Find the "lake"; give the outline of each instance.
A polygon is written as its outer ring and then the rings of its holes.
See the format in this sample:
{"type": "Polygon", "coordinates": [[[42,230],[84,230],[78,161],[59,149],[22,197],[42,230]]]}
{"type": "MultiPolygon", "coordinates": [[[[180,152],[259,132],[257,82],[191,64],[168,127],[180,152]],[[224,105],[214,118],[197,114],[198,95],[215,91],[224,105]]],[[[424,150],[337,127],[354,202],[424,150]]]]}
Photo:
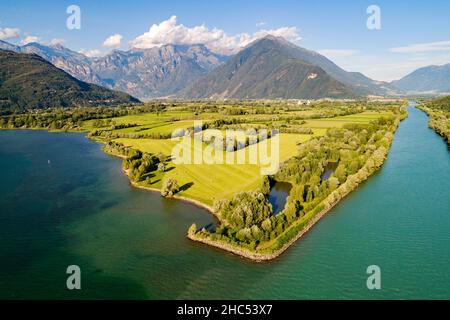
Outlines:
{"type": "Polygon", "coordinates": [[[99,144],[88,140],[82,134],[35,131],[0,131],[0,298],[55,298],[194,299],[304,299],[321,298],[403,299],[422,298],[450,299],[450,154],[443,139],[427,127],[427,117],[422,111],[409,107],[409,118],[402,122],[397,132],[388,158],[381,170],[364,183],[324,217],[315,227],[278,259],[265,263],[256,263],[188,240],[185,233],[192,222],[203,225],[215,222],[209,213],[197,207],[180,201],[162,199],[159,194],[133,188],[121,171],[121,160],[104,154],[99,144]],[[371,291],[366,288],[366,267],[377,264],[381,269],[382,289],[371,291]],[[66,290],[66,267],[77,264],[81,269],[81,291],[66,290]]]}

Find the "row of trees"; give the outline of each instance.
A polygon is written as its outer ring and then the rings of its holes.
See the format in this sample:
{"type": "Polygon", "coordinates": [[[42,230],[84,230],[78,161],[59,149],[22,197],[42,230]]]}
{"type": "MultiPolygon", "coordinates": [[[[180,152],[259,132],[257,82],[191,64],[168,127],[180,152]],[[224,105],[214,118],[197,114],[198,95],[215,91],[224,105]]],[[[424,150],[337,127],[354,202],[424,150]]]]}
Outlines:
{"type": "Polygon", "coordinates": [[[429,122],[428,123],[429,127],[436,131],[440,135],[447,141],[449,147],[450,149],[450,96],[430,101],[418,107],[428,114],[429,118],[429,122]]]}
{"type": "Polygon", "coordinates": [[[232,152],[242,149],[250,145],[256,144],[272,137],[279,133],[275,130],[263,130],[248,129],[240,131],[238,130],[233,133],[227,135],[220,131],[219,132],[211,131],[205,131],[200,134],[195,134],[194,138],[213,145],[217,149],[232,152]]]}
{"type": "Polygon", "coordinates": [[[104,151],[110,154],[116,155],[124,158],[123,163],[123,167],[128,173],[128,175],[132,181],[139,182],[147,179],[150,181],[152,171],[165,169],[164,163],[167,159],[161,154],[159,155],[155,155],[137,150],[114,141],[109,141],[104,146],[104,151]]]}
{"type": "MultiPolygon", "coordinates": [[[[151,185],[151,178],[154,174],[155,171],[164,172],[166,171],[166,164],[169,159],[161,153],[155,155],[137,150],[114,141],[108,141],[104,146],[104,151],[107,153],[122,157],[124,158],[123,163],[123,167],[127,172],[130,179],[135,182],[141,182],[145,181],[147,185],[151,185]]],[[[163,181],[161,191],[161,195],[165,197],[171,197],[181,190],[176,179],[168,178],[163,181]]]]}
{"type": "Polygon", "coordinates": [[[167,108],[156,102],[152,102],[141,106],[137,106],[99,107],[56,108],[46,109],[34,109],[22,111],[4,111],[0,118],[0,128],[37,128],[55,130],[82,130],[83,122],[89,120],[95,120],[93,124],[95,128],[113,125],[111,118],[134,114],[154,112],[162,112],[167,108]]]}
{"type": "Polygon", "coordinates": [[[122,157],[129,158],[134,157],[138,158],[141,157],[142,153],[141,151],[132,148],[128,146],[125,146],[124,144],[113,141],[109,141],[104,145],[103,150],[107,153],[122,157]]]}
{"type": "Polygon", "coordinates": [[[116,139],[120,138],[137,139],[167,139],[171,138],[172,134],[171,133],[149,132],[151,133],[139,132],[121,132],[115,131],[111,130],[94,130],[89,133],[89,137],[97,137],[106,140],[116,139]]]}

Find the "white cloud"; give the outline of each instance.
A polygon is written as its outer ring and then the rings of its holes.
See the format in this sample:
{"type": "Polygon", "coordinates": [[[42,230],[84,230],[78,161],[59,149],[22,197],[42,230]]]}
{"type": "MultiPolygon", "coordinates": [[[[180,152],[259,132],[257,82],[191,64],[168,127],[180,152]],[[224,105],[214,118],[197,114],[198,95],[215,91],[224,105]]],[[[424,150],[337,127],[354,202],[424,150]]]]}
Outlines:
{"type": "Polygon", "coordinates": [[[39,42],[40,38],[36,36],[26,36],[25,38],[21,40],[20,44],[23,45],[24,45],[34,42],[39,42]]]}
{"type": "Polygon", "coordinates": [[[64,39],[56,38],[54,39],[52,39],[49,43],[49,45],[61,45],[65,43],[65,40],[64,39]]]}
{"type": "Polygon", "coordinates": [[[256,23],[256,27],[259,27],[264,26],[268,23],[264,21],[261,21],[256,23]]]}
{"type": "Polygon", "coordinates": [[[437,41],[439,42],[424,43],[414,44],[407,46],[390,48],[389,50],[390,52],[399,53],[418,53],[431,52],[446,51],[450,51],[450,41],[437,41]]]}
{"type": "Polygon", "coordinates": [[[301,38],[296,27],[282,27],[282,28],[266,30],[267,29],[263,29],[253,34],[251,42],[252,41],[261,38],[267,35],[272,35],[278,37],[282,37],[289,41],[294,42],[298,42],[302,39],[301,38]]]}
{"type": "Polygon", "coordinates": [[[96,49],[88,50],[82,49],[78,52],[82,54],[83,54],[88,57],[99,57],[105,55],[100,50],[96,49]]]}
{"type": "Polygon", "coordinates": [[[103,43],[102,45],[103,47],[112,48],[119,48],[121,45],[122,35],[118,34],[114,34],[106,39],[103,43]]]}
{"type": "Polygon", "coordinates": [[[19,36],[20,30],[21,29],[15,28],[0,28],[0,40],[5,40],[9,39],[16,38],[19,36]]]}
{"type": "Polygon", "coordinates": [[[352,56],[358,54],[359,52],[359,50],[349,49],[324,49],[317,51],[321,54],[329,58],[346,57],[352,56]]]}
{"type": "Polygon", "coordinates": [[[213,51],[220,53],[233,53],[255,40],[269,34],[283,37],[292,42],[297,42],[301,39],[299,35],[296,27],[285,27],[277,29],[267,30],[261,30],[251,35],[247,33],[242,33],[235,35],[228,35],[224,30],[217,28],[210,29],[203,25],[191,27],[187,27],[182,24],[177,24],[177,16],[173,16],[168,19],[158,24],[153,24],[148,31],[131,41],[132,46],[138,48],[149,48],[161,46],[167,44],[178,44],[182,45],[203,44],[213,51]]]}

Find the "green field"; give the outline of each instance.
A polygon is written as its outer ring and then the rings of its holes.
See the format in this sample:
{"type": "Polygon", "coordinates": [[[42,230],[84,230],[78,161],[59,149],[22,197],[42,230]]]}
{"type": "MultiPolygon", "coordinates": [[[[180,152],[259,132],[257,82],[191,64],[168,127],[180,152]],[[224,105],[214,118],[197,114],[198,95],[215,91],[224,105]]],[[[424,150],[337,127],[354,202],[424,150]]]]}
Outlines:
{"type": "MultiPolygon", "coordinates": [[[[289,129],[311,128],[313,134],[285,133],[279,133],[279,159],[281,163],[298,154],[298,145],[315,137],[324,136],[329,128],[339,128],[346,124],[352,123],[356,124],[367,123],[383,116],[389,116],[390,112],[357,111],[350,115],[327,117],[331,112],[337,113],[340,109],[328,108],[313,108],[305,110],[287,110],[277,109],[272,113],[238,115],[207,111],[207,112],[186,111],[179,108],[169,108],[163,112],[136,114],[112,118],[109,122],[115,126],[130,125],[130,127],[115,129],[110,129],[112,133],[123,134],[133,133],[169,135],[177,130],[192,128],[195,122],[200,120],[204,123],[218,119],[227,120],[237,119],[240,121],[230,127],[247,128],[283,128],[289,129]],[[309,119],[312,115],[316,119],[309,119]]],[[[142,181],[137,184],[156,189],[161,189],[163,181],[168,178],[176,179],[181,189],[178,195],[199,201],[210,206],[217,200],[229,199],[238,192],[256,190],[261,184],[263,175],[261,168],[268,168],[264,164],[250,162],[250,155],[258,149],[259,143],[231,153],[224,153],[222,164],[213,163],[216,156],[216,150],[206,155],[203,162],[199,164],[175,164],[172,160],[167,163],[168,170],[164,172],[156,171],[151,174],[150,181],[142,181]],[[245,159],[244,163],[226,164],[225,159],[225,154],[234,159],[245,159]]],[[[134,136],[118,137],[114,141],[148,153],[170,156],[174,147],[180,142],[175,139],[160,139],[138,138],[134,136]]],[[[191,153],[199,151],[203,154],[208,143],[201,143],[191,145],[191,153]]],[[[266,140],[269,156],[272,151],[270,147],[272,139],[266,140]]],[[[92,127],[92,120],[84,122],[85,127],[92,127]]],[[[227,126],[216,129],[224,133],[227,126]]]]}
{"type": "Polygon", "coordinates": [[[313,128],[330,128],[337,127],[339,128],[346,124],[353,123],[368,123],[372,121],[381,117],[385,117],[393,114],[390,113],[381,112],[362,112],[354,115],[342,116],[330,118],[307,120],[305,124],[301,126],[313,128]]]}
{"type": "MultiPolygon", "coordinates": [[[[164,173],[158,172],[152,178],[152,183],[150,187],[160,189],[164,178],[173,178],[177,180],[180,186],[190,186],[185,190],[181,191],[179,195],[197,200],[208,205],[212,205],[215,200],[230,198],[236,193],[243,191],[248,191],[256,189],[262,183],[261,164],[249,164],[249,152],[253,152],[257,145],[252,145],[243,149],[234,152],[234,157],[238,157],[244,153],[247,160],[244,164],[182,164],[174,165],[171,161],[168,165],[169,171],[164,173]]],[[[142,151],[156,154],[160,152],[166,155],[170,155],[174,146],[179,142],[177,140],[165,139],[131,139],[121,138],[116,141],[140,150],[142,151]]],[[[280,134],[280,149],[279,155],[281,163],[282,162],[297,154],[297,145],[310,139],[312,135],[284,134],[280,134]]],[[[199,150],[199,146],[192,145],[192,151],[199,150]]],[[[271,153],[270,142],[268,139],[268,152],[271,153]]],[[[200,148],[205,148],[207,144],[203,143],[200,148]]]]}

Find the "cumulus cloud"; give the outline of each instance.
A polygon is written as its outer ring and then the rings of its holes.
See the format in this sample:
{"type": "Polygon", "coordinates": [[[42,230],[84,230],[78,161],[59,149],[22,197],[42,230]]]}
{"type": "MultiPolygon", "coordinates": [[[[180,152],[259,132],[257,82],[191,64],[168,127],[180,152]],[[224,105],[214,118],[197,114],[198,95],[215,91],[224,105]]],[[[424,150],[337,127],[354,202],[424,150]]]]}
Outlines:
{"type": "Polygon", "coordinates": [[[25,45],[33,42],[39,42],[40,38],[36,36],[31,36],[29,35],[27,36],[23,39],[22,39],[20,43],[21,45],[25,45]]]}
{"type": "Polygon", "coordinates": [[[78,52],[82,54],[83,54],[88,57],[99,57],[104,55],[100,50],[96,49],[88,50],[82,49],[78,52]]]}
{"type": "Polygon", "coordinates": [[[446,51],[450,51],[450,41],[437,41],[439,42],[422,43],[409,45],[409,46],[398,47],[390,48],[389,50],[390,52],[399,53],[418,53],[433,52],[446,51]]]}
{"type": "Polygon", "coordinates": [[[65,40],[64,39],[56,38],[54,39],[52,39],[49,43],[49,45],[61,45],[65,43],[65,40]]]}
{"type": "Polygon", "coordinates": [[[321,54],[329,58],[343,57],[347,57],[355,55],[359,53],[359,50],[349,49],[324,49],[317,51],[321,54]]]}
{"type": "Polygon", "coordinates": [[[264,29],[260,30],[253,34],[251,38],[252,38],[251,41],[261,38],[267,35],[272,35],[278,37],[282,37],[289,41],[294,42],[298,42],[302,39],[301,38],[296,27],[281,27],[283,28],[274,29],[270,29],[268,30],[264,29]]]}
{"type": "Polygon", "coordinates": [[[267,30],[260,30],[254,34],[242,33],[234,35],[228,35],[224,30],[217,28],[209,28],[203,25],[188,27],[178,23],[176,16],[172,16],[168,19],[158,24],[153,24],[148,31],[131,41],[132,46],[138,48],[149,48],[161,46],[167,44],[177,44],[184,45],[203,44],[211,50],[216,52],[225,54],[229,53],[233,53],[244,47],[255,40],[269,34],[283,37],[292,42],[297,42],[301,39],[296,27],[285,27],[277,29],[267,30]]]}
{"type": "Polygon", "coordinates": [[[18,37],[20,33],[20,29],[16,28],[0,28],[0,40],[6,40],[18,37]]]}
{"type": "Polygon", "coordinates": [[[119,48],[121,45],[122,35],[118,34],[114,34],[106,39],[103,43],[102,45],[103,47],[112,48],[119,48]]]}

